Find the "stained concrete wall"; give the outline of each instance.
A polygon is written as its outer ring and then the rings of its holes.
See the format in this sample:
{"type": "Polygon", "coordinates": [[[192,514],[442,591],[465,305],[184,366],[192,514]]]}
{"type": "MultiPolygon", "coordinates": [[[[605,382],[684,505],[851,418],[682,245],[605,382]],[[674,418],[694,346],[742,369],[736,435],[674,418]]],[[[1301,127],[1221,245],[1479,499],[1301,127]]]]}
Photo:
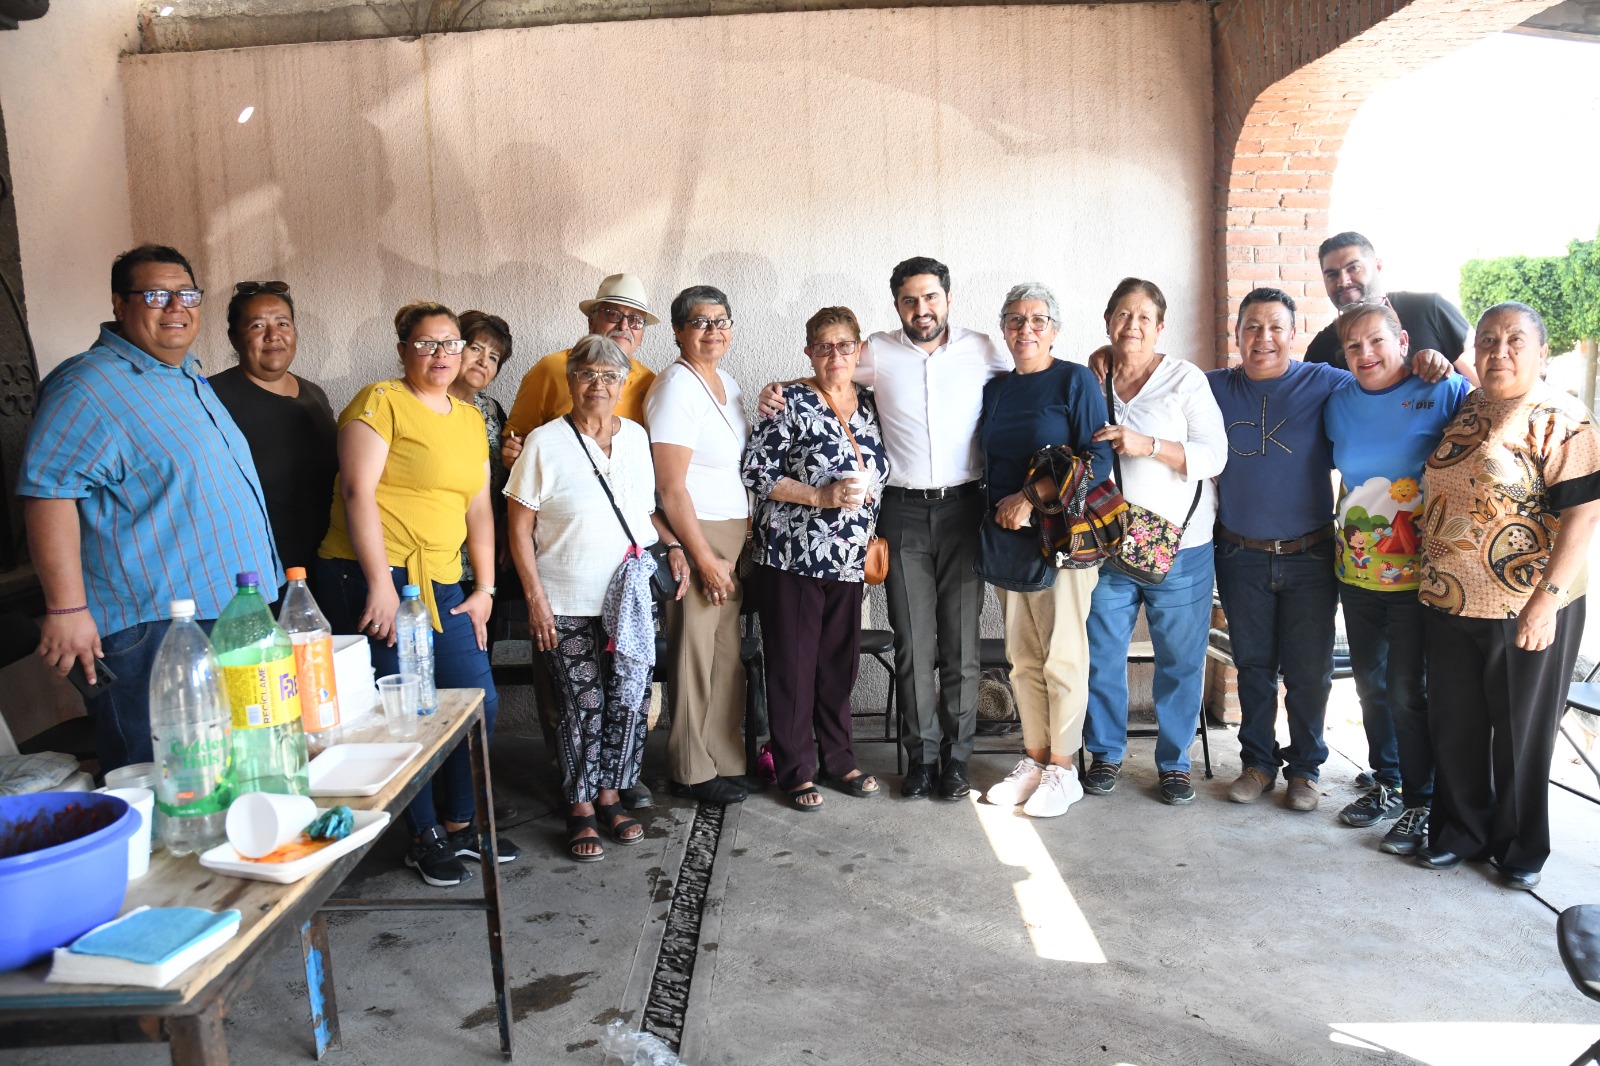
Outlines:
{"type": "MultiPolygon", "coordinates": [[[[583,327],[575,306],[605,273],[627,269],[642,275],[659,310],[682,285],[708,281],[729,291],[738,323],[728,367],[748,388],[802,370],[803,320],[822,304],[852,305],[871,329],[895,326],[886,282],[891,265],[908,254],[935,254],[955,269],[955,321],[990,330],[1009,284],[1039,278],[1061,294],[1067,323],[1058,351],[1080,353],[1099,341],[1104,295],[1129,272],[1158,279],[1170,297],[1168,350],[1196,355],[1209,326],[1210,67],[1207,21],[1197,4],[846,11],[603,24],[129,58],[123,64],[134,235],[173,242],[194,254],[207,287],[220,296],[236,278],[284,277],[300,300],[300,370],[325,384],[336,403],[395,366],[389,319],[400,304],[423,295],[504,314],[516,332],[519,357],[493,391],[508,401],[532,356],[570,344],[583,327]]],[[[227,362],[219,299],[209,303],[202,348],[209,362],[227,362]]],[[[657,367],[672,358],[671,335],[651,330],[640,356],[657,367]]]]}

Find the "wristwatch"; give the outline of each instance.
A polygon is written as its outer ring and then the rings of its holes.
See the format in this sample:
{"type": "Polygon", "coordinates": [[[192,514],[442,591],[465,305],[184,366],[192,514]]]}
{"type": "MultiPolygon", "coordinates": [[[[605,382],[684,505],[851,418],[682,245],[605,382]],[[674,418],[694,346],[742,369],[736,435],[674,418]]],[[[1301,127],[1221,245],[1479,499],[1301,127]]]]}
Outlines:
{"type": "Polygon", "coordinates": [[[1537,584],[1536,588],[1546,592],[1559,600],[1565,602],[1563,590],[1559,587],[1547,580],[1542,580],[1537,584]]]}
{"type": "Polygon", "coordinates": [[[1160,446],[1161,442],[1159,438],[1152,437],[1152,450],[1149,457],[1153,458],[1157,456],[1160,450],[1160,446]]]}

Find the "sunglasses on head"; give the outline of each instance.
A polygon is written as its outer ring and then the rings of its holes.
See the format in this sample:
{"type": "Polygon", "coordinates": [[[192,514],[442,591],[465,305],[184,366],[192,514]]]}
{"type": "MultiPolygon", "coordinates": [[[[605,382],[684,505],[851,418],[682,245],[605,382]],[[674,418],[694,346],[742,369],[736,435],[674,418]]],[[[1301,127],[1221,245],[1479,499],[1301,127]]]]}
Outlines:
{"type": "Polygon", "coordinates": [[[277,295],[287,295],[290,291],[290,285],[283,281],[272,280],[268,281],[248,281],[240,282],[235,285],[235,295],[251,295],[263,293],[277,295]]]}

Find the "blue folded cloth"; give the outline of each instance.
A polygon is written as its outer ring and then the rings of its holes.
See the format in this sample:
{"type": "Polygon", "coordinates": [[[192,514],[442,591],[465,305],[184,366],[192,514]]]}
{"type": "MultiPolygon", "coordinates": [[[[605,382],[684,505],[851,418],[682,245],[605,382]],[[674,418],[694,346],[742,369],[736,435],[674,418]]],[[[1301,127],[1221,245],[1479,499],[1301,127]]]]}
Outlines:
{"type": "Polygon", "coordinates": [[[70,946],[71,953],[113,957],[148,965],[158,965],[172,958],[200,940],[227,926],[237,924],[241,917],[239,910],[230,910],[218,913],[191,907],[142,908],[87,933],[70,946]]]}

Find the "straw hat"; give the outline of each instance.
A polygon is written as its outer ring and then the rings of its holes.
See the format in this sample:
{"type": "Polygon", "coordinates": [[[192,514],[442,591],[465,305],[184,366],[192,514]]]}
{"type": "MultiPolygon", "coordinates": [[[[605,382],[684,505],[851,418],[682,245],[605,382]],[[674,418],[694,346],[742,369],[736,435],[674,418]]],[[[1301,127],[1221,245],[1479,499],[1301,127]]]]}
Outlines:
{"type": "Polygon", "coordinates": [[[606,277],[601,283],[594,299],[582,301],[578,304],[579,310],[587,316],[599,303],[609,303],[634,309],[640,312],[648,325],[659,324],[660,319],[648,310],[647,298],[643,284],[634,274],[621,273],[606,277]]]}

